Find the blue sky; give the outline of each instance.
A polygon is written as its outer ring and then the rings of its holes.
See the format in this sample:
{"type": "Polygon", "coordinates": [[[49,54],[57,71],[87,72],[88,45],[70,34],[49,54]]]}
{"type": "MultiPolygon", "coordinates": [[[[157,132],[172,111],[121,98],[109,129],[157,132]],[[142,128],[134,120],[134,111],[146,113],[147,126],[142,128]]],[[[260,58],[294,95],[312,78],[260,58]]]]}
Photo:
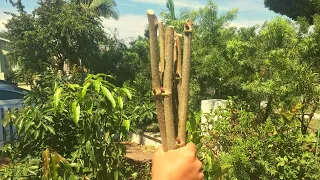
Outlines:
{"type": "MultiPolygon", "coordinates": [[[[120,19],[116,21],[112,19],[103,19],[103,24],[107,32],[109,28],[112,30],[117,29],[120,37],[126,39],[133,38],[143,34],[147,23],[146,10],[149,9],[153,9],[158,15],[162,9],[165,9],[166,0],[116,0],[117,5],[120,15],[120,19]]],[[[264,0],[213,0],[218,5],[220,13],[223,13],[227,11],[235,8],[239,8],[238,17],[229,25],[239,27],[245,27],[254,25],[259,24],[263,24],[267,20],[271,19],[277,15],[264,7],[264,0]]],[[[205,6],[208,0],[174,0],[176,9],[178,9],[185,7],[192,8],[197,8],[205,6]]],[[[15,9],[8,3],[4,0],[0,0],[0,31],[6,30],[3,25],[10,16],[3,13],[4,11],[15,12],[15,9]]],[[[26,7],[26,11],[31,12],[37,5],[36,0],[21,0],[26,7]]]]}

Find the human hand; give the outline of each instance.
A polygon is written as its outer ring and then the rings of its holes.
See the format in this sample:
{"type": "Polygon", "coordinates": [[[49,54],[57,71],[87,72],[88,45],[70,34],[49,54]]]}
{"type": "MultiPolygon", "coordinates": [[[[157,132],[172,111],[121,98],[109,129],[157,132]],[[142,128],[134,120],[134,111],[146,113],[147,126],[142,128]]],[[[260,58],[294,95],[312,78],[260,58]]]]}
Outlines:
{"type": "Polygon", "coordinates": [[[202,164],[196,156],[197,151],[196,147],[193,143],[189,143],[184,147],[178,149],[167,151],[169,152],[164,152],[162,146],[157,149],[153,155],[152,160],[152,180],[203,180],[204,175],[201,171],[202,164]]]}

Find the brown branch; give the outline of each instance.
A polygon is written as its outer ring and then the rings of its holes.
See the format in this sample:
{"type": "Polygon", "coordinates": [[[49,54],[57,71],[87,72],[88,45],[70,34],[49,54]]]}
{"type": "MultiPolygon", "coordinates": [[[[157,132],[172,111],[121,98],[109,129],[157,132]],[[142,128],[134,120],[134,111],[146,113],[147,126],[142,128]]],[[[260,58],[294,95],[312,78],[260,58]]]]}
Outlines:
{"type": "Polygon", "coordinates": [[[182,37],[181,34],[177,34],[176,32],[175,37],[175,47],[176,60],[174,64],[175,66],[174,71],[175,69],[175,74],[174,87],[173,94],[174,100],[173,99],[174,110],[175,126],[175,130],[176,136],[178,133],[178,129],[179,113],[178,108],[179,104],[179,100],[178,95],[180,94],[181,84],[181,68],[182,64],[181,60],[182,56],[181,51],[181,41],[182,37]]]}
{"type": "Polygon", "coordinates": [[[158,24],[159,34],[160,53],[160,62],[159,66],[160,78],[161,82],[163,82],[163,76],[165,64],[165,42],[164,27],[163,22],[159,22],[158,24]]]}
{"type": "Polygon", "coordinates": [[[177,59],[177,34],[174,30],[174,48],[173,53],[174,51],[174,56],[173,61],[174,59],[174,65],[176,63],[177,59]]]}
{"type": "Polygon", "coordinates": [[[176,65],[177,63],[176,70],[176,78],[180,79],[181,77],[181,67],[182,63],[181,44],[182,37],[181,34],[177,34],[176,36],[176,40],[177,54],[177,60],[176,65]]]}
{"type": "Polygon", "coordinates": [[[147,12],[149,24],[150,47],[150,51],[152,79],[152,86],[154,95],[154,99],[156,106],[157,115],[162,143],[164,151],[167,151],[167,140],[165,122],[163,102],[163,98],[161,92],[160,86],[159,65],[159,55],[158,51],[157,32],[157,18],[155,15],[153,10],[148,10],[147,12]]]}
{"type": "Polygon", "coordinates": [[[170,26],[166,28],[165,33],[165,47],[166,45],[165,54],[165,62],[164,81],[164,85],[165,93],[167,94],[164,98],[164,110],[165,116],[166,130],[168,150],[171,150],[176,148],[176,140],[174,124],[173,106],[172,102],[173,102],[172,98],[173,82],[173,60],[174,38],[174,34],[173,27],[170,26]]]}
{"type": "Polygon", "coordinates": [[[181,83],[181,87],[179,93],[179,118],[178,137],[180,141],[179,147],[180,146],[185,146],[186,142],[186,123],[188,115],[189,84],[190,78],[190,69],[191,49],[192,29],[192,22],[191,20],[187,20],[184,25],[184,42],[183,49],[184,47],[183,53],[182,72],[181,83]]]}

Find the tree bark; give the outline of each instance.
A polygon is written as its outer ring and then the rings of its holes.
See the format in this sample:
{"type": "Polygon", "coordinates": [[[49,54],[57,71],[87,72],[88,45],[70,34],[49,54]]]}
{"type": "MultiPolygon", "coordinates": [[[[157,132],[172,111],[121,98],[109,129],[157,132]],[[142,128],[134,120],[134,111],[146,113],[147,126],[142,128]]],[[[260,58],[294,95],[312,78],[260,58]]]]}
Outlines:
{"type": "Polygon", "coordinates": [[[176,140],[174,124],[173,103],[173,92],[172,94],[173,88],[173,65],[174,51],[173,53],[174,47],[174,32],[173,27],[170,26],[166,28],[165,33],[165,61],[164,82],[164,88],[165,92],[164,99],[164,109],[166,126],[167,138],[167,142],[168,150],[176,149],[176,140]]]}
{"type": "Polygon", "coordinates": [[[182,76],[180,80],[181,86],[179,90],[179,118],[178,137],[180,141],[179,147],[180,146],[185,146],[186,144],[186,123],[188,116],[188,106],[189,92],[190,70],[191,51],[192,29],[192,22],[191,20],[187,20],[184,25],[184,44],[182,68],[182,76]]]}
{"type": "Polygon", "coordinates": [[[179,105],[179,99],[178,95],[180,94],[179,90],[181,85],[180,81],[181,77],[181,70],[182,62],[181,57],[182,59],[181,48],[181,41],[182,37],[181,34],[177,34],[176,32],[175,37],[175,50],[174,52],[176,56],[175,67],[174,66],[175,75],[173,95],[174,99],[173,101],[174,107],[175,128],[176,137],[177,135],[178,137],[179,111],[178,109],[179,105]]]}
{"type": "Polygon", "coordinates": [[[177,53],[176,52],[177,56],[176,69],[176,78],[180,79],[181,78],[181,74],[182,58],[181,43],[182,38],[181,34],[177,34],[176,37],[176,45],[177,49],[176,47],[177,53]]]}
{"type": "Polygon", "coordinates": [[[159,33],[159,37],[160,53],[160,62],[159,66],[160,78],[161,83],[163,80],[163,76],[165,65],[165,35],[163,22],[159,22],[158,25],[159,33]]]}
{"type": "Polygon", "coordinates": [[[162,143],[164,151],[167,151],[167,140],[165,122],[164,110],[162,93],[160,87],[159,65],[158,40],[157,42],[157,21],[158,21],[153,10],[148,10],[147,12],[149,24],[150,47],[151,68],[152,76],[152,85],[157,114],[158,121],[162,143]]]}

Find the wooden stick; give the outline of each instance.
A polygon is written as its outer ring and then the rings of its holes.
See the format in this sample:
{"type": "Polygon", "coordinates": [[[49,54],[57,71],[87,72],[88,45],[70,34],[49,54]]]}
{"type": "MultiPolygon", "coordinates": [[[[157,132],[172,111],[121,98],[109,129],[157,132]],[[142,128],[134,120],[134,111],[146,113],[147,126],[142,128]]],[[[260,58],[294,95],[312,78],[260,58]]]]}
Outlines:
{"type": "MultiPolygon", "coordinates": [[[[174,32],[174,49],[173,51],[174,55],[173,57],[174,61],[173,65],[173,70],[175,73],[173,77],[173,81],[172,96],[173,113],[174,119],[174,128],[175,136],[178,137],[178,122],[179,118],[178,107],[179,102],[178,101],[178,92],[179,78],[177,78],[176,74],[177,74],[176,72],[179,65],[178,58],[178,46],[177,48],[178,41],[177,43],[178,37],[178,33],[174,32]]],[[[180,67],[181,69],[181,64],[180,67]]]]}
{"type": "Polygon", "coordinates": [[[175,129],[177,137],[178,137],[178,133],[179,115],[179,109],[178,111],[179,103],[179,95],[181,92],[181,67],[182,65],[181,42],[182,37],[181,34],[176,34],[176,47],[177,53],[176,51],[177,57],[177,59],[175,65],[175,72],[174,91],[174,99],[175,97],[173,104],[174,102],[174,107],[175,125],[175,129]]]}
{"type": "Polygon", "coordinates": [[[176,74],[176,78],[180,79],[181,77],[181,69],[182,63],[181,44],[182,37],[181,34],[177,34],[176,38],[177,54],[177,61],[176,65],[177,63],[176,74]]]}
{"type": "Polygon", "coordinates": [[[181,84],[181,88],[179,92],[179,118],[178,137],[180,141],[179,147],[180,146],[185,146],[186,144],[186,123],[188,116],[188,107],[189,91],[190,71],[191,47],[192,31],[192,22],[191,20],[187,20],[184,25],[184,44],[183,49],[184,47],[183,54],[182,71],[181,84]]]}
{"type": "Polygon", "coordinates": [[[164,113],[163,100],[162,93],[160,87],[159,65],[159,63],[158,42],[157,41],[157,18],[153,10],[148,10],[147,12],[149,24],[150,47],[151,68],[152,76],[152,85],[157,114],[158,121],[162,143],[164,151],[167,151],[167,138],[166,133],[165,118],[164,113]]]}
{"type": "Polygon", "coordinates": [[[160,53],[160,62],[159,66],[160,76],[160,81],[163,82],[163,76],[165,64],[165,38],[164,27],[163,22],[159,22],[158,24],[159,34],[160,53]]]}
{"type": "Polygon", "coordinates": [[[174,124],[173,106],[172,102],[173,102],[172,98],[173,94],[172,95],[173,86],[172,88],[173,82],[173,57],[174,51],[173,53],[174,45],[174,34],[173,27],[170,26],[166,28],[165,33],[165,62],[164,83],[164,88],[165,92],[164,99],[164,108],[167,138],[167,144],[168,150],[171,150],[176,148],[176,140],[174,124]]]}
{"type": "Polygon", "coordinates": [[[173,53],[174,51],[174,56],[173,61],[174,59],[174,65],[176,63],[177,59],[177,34],[174,30],[174,48],[173,53]]]}

